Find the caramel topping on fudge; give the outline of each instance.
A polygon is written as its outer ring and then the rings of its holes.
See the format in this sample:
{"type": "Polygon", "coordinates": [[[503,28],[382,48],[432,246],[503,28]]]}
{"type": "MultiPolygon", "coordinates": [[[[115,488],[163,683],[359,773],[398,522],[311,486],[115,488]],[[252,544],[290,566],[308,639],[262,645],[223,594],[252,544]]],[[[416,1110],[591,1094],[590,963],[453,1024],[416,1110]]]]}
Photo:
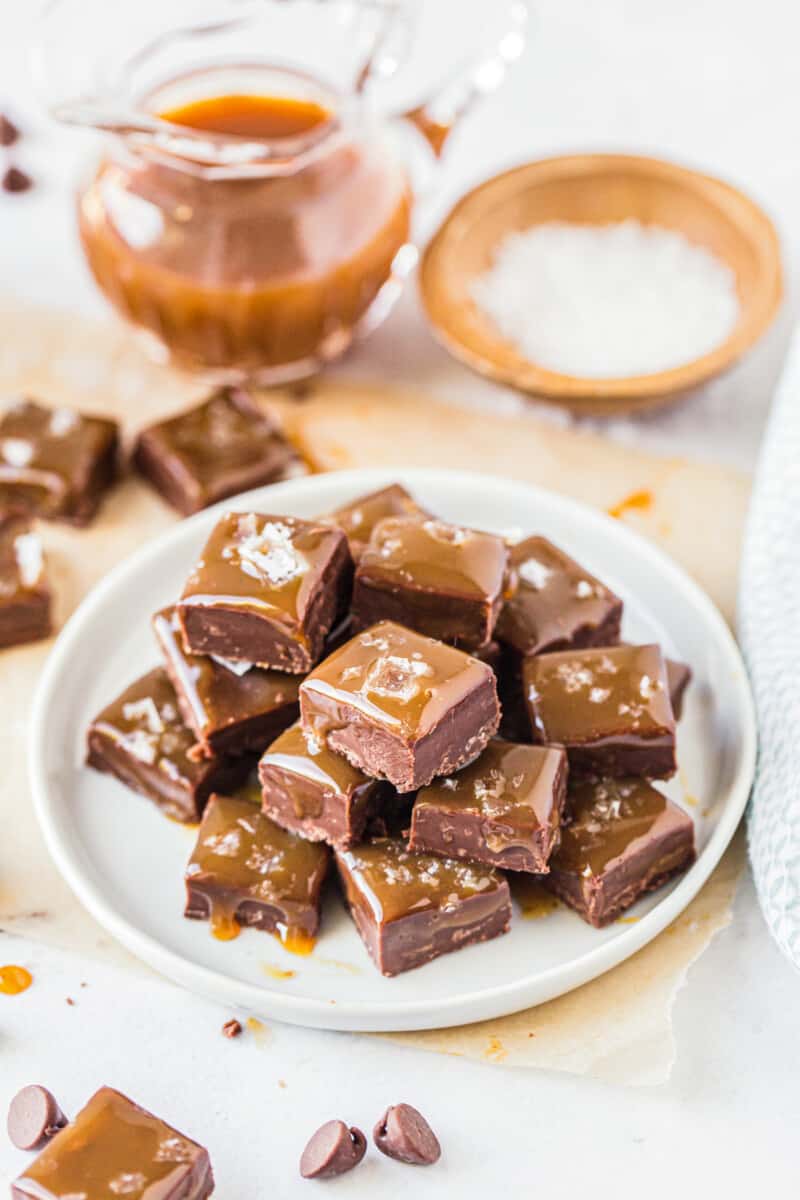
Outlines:
{"type": "Polygon", "coordinates": [[[27,400],[23,400],[0,411],[0,508],[46,517],[61,517],[79,524],[86,523],[95,513],[102,494],[112,482],[116,470],[117,426],[113,421],[87,416],[68,408],[49,409],[27,400]]]}
{"type": "Polygon", "coordinates": [[[187,898],[186,916],[210,919],[213,928],[234,921],[281,933],[287,939],[298,933],[313,936],[318,928],[320,891],[329,865],[330,853],[324,845],[306,840],[278,826],[260,811],[261,793],[256,783],[242,789],[234,796],[214,795],[208,805],[199,830],[197,842],[186,870],[187,898]]]}
{"type": "Polygon", "coordinates": [[[530,655],[570,648],[614,644],[618,641],[623,607],[621,600],[603,584],[545,538],[535,536],[511,546],[510,565],[514,590],[502,609],[496,628],[496,635],[523,655],[530,655]]]}
{"type": "Polygon", "coordinates": [[[189,762],[186,755],[194,740],[190,732],[182,723],[174,690],[165,672],[160,668],[156,668],[134,684],[109,705],[93,723],[93,727],[105,733],[135,758],[146,764],[157,766],[168,775],[174,774],[189,762]]]}
{"type": "Polygon", "coordinates": [[[229,513],[217,524],[206,546],[201,560],[185,585],[182,600],[190,599],[193,604],[209,603],[219,598],[230,604],[294,621],[301,610],[317,563],[328,558],[331,530],[289,517],[271,517],[254,513],[229,513]]]}
{"type": "Polygon", "coordinates": [[[420,738],[433,729],[452,708],[472,692],[479,681],[493,677],[490,667],[454,648],[390,622],[381,622],[354,637],[320,664],[301,684],[300,694],[315,706],[303,723],[324,735],[330,723],[326,717],[330,705],[341,703],[356,709],[366,718],[380,723],[403,737],[420,738]]]}
{"type": "Polygon", "coordinates": [[[501,595],[508,558],[508,551],[502,539],[494,535],[433,519],[422,521],[406,518],[386,518],[378,524],[362,559],[363,569],[384,576],[396,575],[403,582],[434,591],[443,589],[479,598],[501,595]]]}
{"type": "Polygon", "coordinates": [[[568,798],[569,819],[563,829],[561,843],[551,858],[551,871],[543,882],[595,926],[605,925],[646,892],[657,887],[694,860],[694,833],[691,818],[657,789],[639,778],[604,779],[571,783],[568,798]]]}
{"type": "Polygon", "coordinates": [[[215,752],[238,753],[261,750],[296,717],[300,678],[283,672],[263,669],[244,663],[218,661],[208,656],[186,653],[175,608],[168,608],[154,615],[153,623],[184,720],[196,735],[204,751],[209,755],[215,752]]]}
{"type": "Polygon", "coordinates": [[[662,653],[657,645],[623,646],[578,650],[542,655],[522,660],[525,695],[534,742],[561,743],[567,748],[571,775],[669,777],[676,771],[675,744],[675,725],[662,653]]]}
{"type": "Polygon", "coordinates": [[[546,872],[549,858],[558,841],[566,789],[567,770],[566,753],[562,748],[516,744],[493,739],[476,760],[448,778],[441,778],[419,792],[413,809],[409,848],[496,865],[516,871],[546,872]]]}
{"type": "Polygon", "coordinates": [[[459,901],[497,889],[502,879],[492,868],[429,854],[410,852],[401,839],[384,838],[337,853],[337,859],[357,881],[358,890],[378,921],[389,922],[430,909],[439,909],[446,912],[456,908],[459,901]]]}
{"type": "Polygon", "coordinates": [[[248,760],[198,759],[190,753],[195,743],[193,733],[182,724],[175,690],[163,668],[156,668],[135,682],[97,716],[90,726],[88,737],[88,763],[96,769],[114,774],[126,785],[151,798],[170,816],[181,821],[198,821],[210,790],[238,784],[247,773],[248,760]]]}
{"type": "Polygon", "coordinates": [[[273,481],[300,467],[296,453],[273,423],[246,392],[236,388],[223,388],[201,404],[170,419],[148,427],[139,434],[134,456],[136,466],[175,508],[187,514],[242,491],[273,481]]]}
{"type": "Polygon", "coordinates": [[[584,876],[600,876],[611,862],[623,855],[632,843],[650,836],[655,825],[666,817],[673,806],[664,794],[644,781],[637,779],[604,779],[599,781],[584,781],[571,785],[569,793],[569,820],[563,832],[561,844],[556,854],[557,864],[561,869],[572,871],[584,876]]]}
{"type": "Polygon", "coordinates": [[[658,646],[646,645],[570,651],[539,656],[525,663],[525,680],[535,728],[542,741],[574,744],[621,732],[644,739],[661,736],[674,725],[663,657],[658,646]]]}
{"type": "Polygon", "coordinates": [[[263,789],[263,811],[279,824],[312,840],[322,840],[334,845],[348,845],[361,838],[370,816],[383,815],[384,804],[379,803],[390,789],[352,766],[346,758],[332,752],[312,730],[304,730],[299,721],[283,733],[262,756],[258,767],[263,789]]]}
{"type": "MultiPolygon", "coordinates": [[[[554,791],[560,775],[564,774],[565,756],[562,748],[531,746],[492,739],[478,758],[452,776],[440,779],[420,791],[414,808],[440,803],[449,809],[466,811],[501,822],[507,822],[513,827],[542,825],[551,822],[554,805],[554,791]]],[[[513,838],[513,829],[509,829],[509,835],[513,838]]]]}
{"type": "Polygon", "coordinates": [[[95,1094],[72,1122],[61,1131],[12,1186],[12,1197],[43,1200],[104,1200],[115,1196],[144,1200],[203,1200],[211,1194],[214,1184],[207,1152],[200,1146],[111,1088],[103,1087],[95,1094]]]}
{"type": "Polygon", "coordinates": [[[285,516],[232,512],[219,519],[184,589],[178,608],[187,648],[195,653],[209,653],[297,673],[307,671],[320,655],[326,637],[340,611],[352,568],[345,537],[338,529],[285,516]]]}
{"type": "Polygon", "coordinates": [[[208,805],[186,873],[187,878],[194,880],[207,875],[224,886],[246,889],[257,899],[306,903],[316,898],[327,867],[328,853],[325,848],[285,831],[260,812],[261,792],[257,783],[242,788],[235,797],[216,795],[208,805]]]}
{"type": "Polygon", "coordinates": [[[345,797],[355,789],[371,782],[365,774],[354,767],[341,755],[331,752],[326,745],[312,730],[304,730],[299,720],[290,727],[268,747],[260,761],[260,768],[274,768],[297,776],[320,789],[315,803],[308,788],[293,795],[297,817],[318,816],[321,810],[321,794],[326,791],[345,797]]]}
{"type": "Polygon", "coordinates": [[[353,611],[356,624],[362,627],[380,619],[396,620],[426,634],[474,651],[490,641],[503,597],[509,552],[501,537],[432,519],[423,521],[408,517],[383,519],[376,527],[357,567],[353,599],[353,611]]]}
{"type": "Polygon", "coordinates": [[[438,956],[507,932],[511,914],[510,894],[506,880],[490,867],[409,851],[399,838],[379,838],[346,851],[337,851],[336,860],[347,903],[359,933],[380,972],[388,976],[423,965],[438,956]]]}
{"type": "Polygon", "coordinates": [[[341,529],[347,537],[354,559],[358,560],[370,539],[375,526],[386,517],[413,517],[423,520],[430,517],[429,513],[418,504],[402,485],[394,484],[370,494],[360,497],[321,520],[331,522],[341,529]]]}

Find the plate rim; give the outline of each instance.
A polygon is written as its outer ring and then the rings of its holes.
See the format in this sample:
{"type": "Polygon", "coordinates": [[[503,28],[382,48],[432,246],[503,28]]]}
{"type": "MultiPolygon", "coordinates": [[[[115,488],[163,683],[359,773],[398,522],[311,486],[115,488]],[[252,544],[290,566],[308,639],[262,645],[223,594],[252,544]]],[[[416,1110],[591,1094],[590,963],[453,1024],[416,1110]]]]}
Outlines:
{"type": "Polygon", "coordinates": [[[737,829],[749,797],[755,772],[757,735],[755,707],[744,662],[732,632],[712,600],[677,562],[634,530],[579,501],[522,480],[504,479],[490,474],[444,468],[379,468],[336,471],[298,478],[245,492],[179,522],[147,542],[115,566],[88,592],[63,627],[49,653],[34,695],[27,744],[29,777],[36,816],[52,861],[80,902],[108,933],[144,962],[182,986],[224,1003],[294,1025],[351,1031],[392,1032],[451,1027],[514,1013],[565,994],[620,964],[652,940],[687,907],[714,870],[737,829]],[[95,612],[126,578],[140,572],[174,542],[180,542],[229,508],[262,501],[265,494],[279,500],[316,485],[368,490],[400,479],[410,486],[451,482],[458,486],[516,492],[522,489],[607,534],[611,531],[653,570],[670,576],[714,632],[731,670],[731,683],[742,719],[735,770],[720,818],[693,866],[661,901],[612,940],[603,943],[567,963],[433,1002],[423,998],[383,1003],[356,1000],[336,1001],[290,995],[273,988],[238,980],[196,962],[167,947],[122,915],[86,872],[58,830],[56,790],[48,787],[45,750],[49,712],[58,702],[58,683],[95,612]]]}

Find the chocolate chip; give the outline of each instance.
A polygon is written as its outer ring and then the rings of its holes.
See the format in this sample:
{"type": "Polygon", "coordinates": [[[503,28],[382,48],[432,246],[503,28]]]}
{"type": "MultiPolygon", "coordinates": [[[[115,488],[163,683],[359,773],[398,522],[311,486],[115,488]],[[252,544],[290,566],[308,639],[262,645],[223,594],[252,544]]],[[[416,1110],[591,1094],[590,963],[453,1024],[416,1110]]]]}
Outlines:
{"type": "Polygon", "coordinates": [[[360,1163],[366,1151],[366,1138],[362,1131],[355,1127],[348,1128],[341,1120],[331,1120],[322,1125],[314,1134],[306,1145],[300,1160],[300,1173],[305,1178],[322,1179],[336,1177],[349,1171],[360,1163]]]}
{"type": "Polygon", "coordinates": [[[436,1162],[441,1154],[440,1144],[424,1117],[412,1106],[402,1103],[388,1108],[373,1130],[373,1138],[378,1149],[386,1155],[401,1162],[414,1165],[430,1165],[436,1162]]]}
{"type": "Polygon", "coordinates": [[[28,190],[33,186],[33,182],[30,176],[17,167],[12,166],[7,169],[0,182],[0,184],[5,191],[11,193],[20,193],[28,190]]]}
{"type": "Polygon", "coordinates": [[[230,1019],[223,1024],[222,1029],[223,1035],[228,1038],[234,1038],[242,1034],[243,1030],[241,1023],[235,1019],[230,1019]]]}
{"type": "Polygon", "coordinates": [[[0,114],[0,146],[9,147],[13,145],[20,137],[20,132],[18,128],[7,116],[0,114]]]}
{"type": "Polygon", "coordinates": [[[29,1085],[22,1089],[13,1099],[9,1107],[7,1126],[9,1138],[16,1147],[23,1150],[38,1150],[49,1142],[56,1133],[68,1123],[67,1119],[61,1111],[53,1095],[44,1087],[37,1085],[29,1085]]]}

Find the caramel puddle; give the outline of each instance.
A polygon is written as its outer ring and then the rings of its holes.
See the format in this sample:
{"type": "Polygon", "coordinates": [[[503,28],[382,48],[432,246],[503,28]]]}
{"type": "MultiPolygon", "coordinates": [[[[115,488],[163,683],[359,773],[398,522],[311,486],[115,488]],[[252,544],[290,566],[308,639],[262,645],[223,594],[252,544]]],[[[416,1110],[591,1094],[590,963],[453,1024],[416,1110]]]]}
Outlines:
{"type": "Polygon", "coordinates": [[[14,964],[0,967],[0,994],[11,995],[17,995],[22,993],[30,987],[33,981],[32,974],[25,968],[14,964]]]}
{"type": "Polygon", "coordinates": [[[280,980],[285,980],[295,977],[296,973],[294,970],[281,968],[269,963],[266,963],[261,965],[264,974],[273,979],[280,980]]]}

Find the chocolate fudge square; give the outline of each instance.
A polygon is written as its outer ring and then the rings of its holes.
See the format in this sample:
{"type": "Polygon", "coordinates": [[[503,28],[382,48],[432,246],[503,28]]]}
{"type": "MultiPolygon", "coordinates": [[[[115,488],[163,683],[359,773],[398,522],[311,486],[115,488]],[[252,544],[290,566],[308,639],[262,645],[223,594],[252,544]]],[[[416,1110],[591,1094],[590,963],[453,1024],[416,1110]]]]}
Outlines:
{"type": "Polygon", "coordinates": [[[449,774],[478,756],[498,728],[500,713],[495,676],[489,666],[459,650],[391,622],[382,622],[355,636],[310,673],[300,686],[301,718],[306,729],[369,776],[388,780],[402,794],[426,785],[437,775],[449,774]]]}
{"type": "Polygon", "coordinates": [[[524,688],[533,742],[563,744],[567,750],[571,774],[620,777],[630,775],[667,779],[677,768],[675,753],[675,725],[663,656],[658,645],[624,646],[567,651],[528,658],[523,663],[524,688]]]}
{"type": "Polygon", "coordinates": [[[558,844],[567,784],[567,760],[564,748],[523,745],[492,739],[478,759],[448,778],[438,779],[418,793],[413,812],[408,849],[488,864],[516,871],[545,873],[554,847],[558,844]]]}
{"type": "Polygon", "coordinates": [[[29,400],[22,400],[0,412],[0,509],[48,518],[58,518],[79,525],[86,525],[93,519],[104,495],[114,480],[117,471],[118,427],[114,421],[82,415],[71,408],[49,409],[29,400]]]}
{"type": "Polygon", "coordinates": [[[655,889],[692,864],[695,856],[693,823],[688,815],[648,782],[637,778],[584,781],[570,785],[568,799],[570,819],[563,829],[561,843],[551,859],[550,870],[542,882],[596,928],[608,925],[645,893],[655,889]]]}
{"type": "Polygon", "coordinates": [[[136,468],[151,483],[167,502],[185,516],[243,491],[281,479],[301,468],[300,460],[289,442],[246,392],[237,388],[225,388],[216,392],[205,402],[175,417],[147,427],[138,436],[133,457],[136,468]]]}
{"type": "Polygon", "coordinates": [[[531,655],[571,648],[616,644],[619,640],[623,602],[601,582],[544,537],[532,536],[512,546],[510,554],[513,593],[504,605],[497,622],[496,636],[523,655],[531,655]]]}
{"type": "Polygon", "coordinates": [[[0,514],[0,649],[45,638],[51,633],[51,594],[45,578],[44,558],[40,539],[24,518],[0,514]]]}
{"type": "Polygon", "coordinates": [[[206,1200],[214,1191],[214,1181],[208,1151],[115,1090],[104,1087],[96,1092],[71,1123],[64,1127],[10,1187],[13,1200],[105,1200],[121,1195],[134,1200],[206,1200]]]}
{"type": "Polygon", "coordinates": [[[380,838],[350,849],[336,852],[336,861],[346,903],[357,929],[378,970],[389,977],[420,966],[444,954],[507,932],[511,915],[510,892],[506,880],[491,867],[428,854],[410,852],[401,838],[380,838]]]}
{"type": "Polygon", "coordinates": [[[675,720],[679,721],[683,714],[683,703],[685,695],[692,678],[692,670],[688,665],[674,660],[665,660],[668,687],[675,720]]]}
{"type": "Polygon", "coordinates": [[[396,621],[425,634],[473,652],[489,643],[502,605],[509,552],[502,537],[439,521],[404,517],[384,519],[376,526],[356,568],[352,605],[356,628],[364,628],[380,620],[396,621]]]}
{"type": "Polygon", "coordinates": [[[315,937],[319,924],[321,891],[330,862],[330,851],[323,845],[307,841],[279,827],[260,811],[260,790],[255,782],[233,795],[214,795],[210,800],[199,829],[196,845],[185,872],[187,896],[185,915],[190,918],[210,920],[213,932],[225,938],[235,935],[239,926],[252,926],[266,932],[277,933],[288,946],[315,937]]]}
{"type": "Polygon", "coordinates": [[[176,694],[183,721],[193,732],[197,740],[197,749],[205,757],[259,753],[296,719],[299,713],[299,678],[285,673],[186,653],[174,607],[154,614],[153,626],[164,656],[165,665],[176,694]]]}
{"type": "Polygon", "coordinates": [[[278,824],[312,841],[324,841],[332,845],[349,845],[361,838],[369,817],[379,811],[381,798],[391,791],[389,786],[366,776],[343,757],[327,748],[324,742],[296,722],[271,744],[260,760],[259,773],[263,791],[263,811],[278,824]]]}
{"type": "Polygon", "coordinates": [[[344,532],[348,539],[353,560],[358,561],[371,538],[375,526],[384,519],[390,517],[410,517],[422,520],[430,518],[431,514],[421,507],[402,485],[396,483],[372,493],[360,497],[323,519],[334,524],[344,532]]]}
{"type": "Polygon", "coordinates": [[[298,674],[306,673],[320,657],[327,636],[347,600],[351,582],[352,564],[346,539],[340,530],[286,516],[231,512],[222,517],[216,525],[179,601],[178,612],[187,650],[298,674]]]}
{"type": "Polygon", "coordinates": [[[235,787],[245,779],[250,767],[250,760],[215,758],[198,760],[190,754],[195,743],[194,734],[182,724],[175,691],[164,668],[156,668],[136,681],[94,719],[88,731],[88,764],[97,770],[115,775],[126,786],[151,799],[172,819],[187,823],[198,822],[211,791],[235,787]]]}

